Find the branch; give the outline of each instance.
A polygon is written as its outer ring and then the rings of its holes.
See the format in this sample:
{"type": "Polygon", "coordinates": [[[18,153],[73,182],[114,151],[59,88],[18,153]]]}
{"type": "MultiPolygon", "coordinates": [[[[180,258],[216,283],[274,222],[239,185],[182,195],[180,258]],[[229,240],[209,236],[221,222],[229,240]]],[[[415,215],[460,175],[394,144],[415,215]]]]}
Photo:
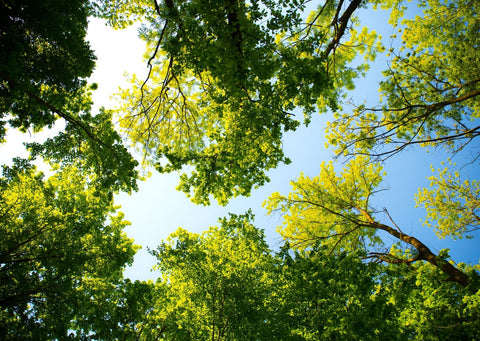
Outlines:
{"type": "MultiPolygon", "coordinates": [[[[149,69],[147,76],[140,89],[141,93],[141,95],[140,102],[143,103],[144,91],[144,87],[150,78],[153,67],[151,63],[156,56],[157,54],[168,24],[168,20],[165,20],[165,23],[162,30],[159,38],[155,47],[154,53],[153,54],[149,59],[147,63],[147,65],[149,69]]],[[[155,6],[158,14],[160,15],[160,11],[157,3],[156,0],[154,0],[155,6]]]]}
{"type": "Polygon", "coordinates": [[[417,256],[419,260],[424,260],[438,268],[443,272],[449,276],[447,280],[458,283],[464,287],[468,286],[469,277],[464,273],[456,268],[451,264],[447,261],[439,260],[437,255],[436,255],[424,244],[416,238],[400,232],[395,229],[391,227],[377,222],[373,222],[372,227],[382,230],[397,238],[398,239],[411,245],[418,251],[418,256],[417,256]]]}
{"type": "Polygon", "coordinates": [[[396,228],[400,233],[403,233],[400,228],[395,222],[391,216],[386,208],[384,206],[383,210],[387,215],[389,219],[396,228]]]}
{"type": "MultiPolygon", "coordinates": [[[[334,50],[339,43],[345,32],[348,23],[351,17],[354,12],[359,6],[363,0],[352,0],[347,8],[343,14],[338,20],[338,22],[340,25],[336,31],[335,37],[333,39],[329,44],[324,52],[324,57],[328,57],[330,53],[334,50]]],[[[339,11],[337,9],[337,16],[339,11]]],[[[339,2],[342,3],[343,1],[339,2]]]]}
{"type": "Polygon", "coordinates": [[[412,257],[408,259],[403,259],[393,255],[389,253],[373,252],[369,252],[369,257],[367,258],[376,258],[382,261],[392,264],[405,264],[409,265],[409,264],[414,262],[420,260],[419,256],[412,257]]]}
{"type": "Polygon", "coordinates": [[[411,145],[420,144],[439,143],[469,139],[466,143],[459,147],[457,151],[461,149],[474,138],[480,136],[480,125],[469,129],[465,126],[465,130],[451,135],[419,140],[414,140],[418,135],[426,120],[440,110],[447,106],[459,103],[476,97],[480,95],[480,89],[477,89],[465,95],[458,97],[451,98],[447,100],[430,104],[410,104],[405,97],[404,99],[407,105],[399,108],[369,108],[363,109],[359,112],[393,112],[405,112],[396,119],[388,121],[371,121],[372,127],[363,126],[350,128],[352,132],[363,129],[368,129],[368,133],[379,130],[393,124],[392,127],[383,132],[375,133],[373,137],[367,137],[358,139],[346,144],[337,155],[340,155],[357,143],[366,140],[374,139],[378,142],[393,137],[398,129],[409,124],[413,125],[420,124],[411,138],[407,141],[394,141],[389,143],[400,145],[392,149],[380,153],[360,152],[353,152],[348,154],[353,155],[368,155],[372,157],[380,158],[386,156],[384,160],[401,151],[411,145]],[[416,109],[424,109],[419,115],[411,115],[412,111],[416,109]]]}
{"type": "Polygon", "coordinates": [[[30,91],[26,90],[26,94],[42,105],[68,122],[74,125],[77,130],[83,130],[88,137],[93,141],[112,151],[112,153],[117,160],[119,160],[118,156],[111,146],[105,143],[91,132],[90,128],[86,125],[72,116],[65,113],[61,110],[51,104],[30,91]]]}
{"type": "Polygon", "coordinates": [[[402,144],[394,149],[383,152],[377,153],[363,153],[359,152],[353,154],[358,155],[367,155],[371,157],[380,158],[386,156],[383,160],[384,161],[394,155],[411,145],[422,144],[434,143],[450,141],[456,141],[464,139],[468,139],[471,140],[466,142],[462,146],[457,149],[457,151],[463,148],[467,144],[474,138],[480,136],[480,126],[478,126],[465,131],[461,133],[430,139],[420,140],[411,140],[407,142],[391,142],[394,143],[400,143],[402,144]]]}

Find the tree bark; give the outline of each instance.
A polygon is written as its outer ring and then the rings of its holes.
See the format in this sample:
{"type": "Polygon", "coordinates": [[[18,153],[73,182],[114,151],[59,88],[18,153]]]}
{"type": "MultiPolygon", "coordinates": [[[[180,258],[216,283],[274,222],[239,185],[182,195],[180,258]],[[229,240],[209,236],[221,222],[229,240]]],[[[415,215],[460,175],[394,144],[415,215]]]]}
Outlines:
{"type": "Polygon", "coordinates": [[[398,231],[390,226],[375,222],[373,222],[374,227],[381,230],[385,231],[395,237],[411,245],[418,251],[418,259],[424,260],[437,267],[443,272],[449,276],[447,280],[458,283],[464,287],[466,287],[469,281],[469,277],[464,273],[456,268],[450,263],[446,261],[439,260],[438,256],[433,253],[428,247],[415,237],[410,236],[398,231]]]}
{"type": "MultiPolygon", "coordinates": [[[[325,51],[324,54],[327,57],[336,47],[339,44],[340,40],[344,34],[348,23],[351,17],[354,12],[361,4],[362,0],[352,0],[347,8],[340,18],[339,17],[338,22],[340,25],[336,31],[335,36],[331,42],[330,42],[325,51]]],[[[335,25],[338,23],[334,23],[335,25]]]]}

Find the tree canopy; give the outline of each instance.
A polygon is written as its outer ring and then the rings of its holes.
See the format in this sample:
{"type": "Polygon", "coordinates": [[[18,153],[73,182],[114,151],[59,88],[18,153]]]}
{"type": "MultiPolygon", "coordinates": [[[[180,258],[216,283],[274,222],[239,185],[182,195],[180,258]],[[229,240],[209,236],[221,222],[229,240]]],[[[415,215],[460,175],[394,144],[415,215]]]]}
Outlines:
{"type": "Polygon", "coordinates": [[[66,337],[79,305],[88,304],[90,299],[89,288],[103,282],[118,281],[122,278],[122,270],[126,264],[132,262],[136,248],[123,231],[128,222],[124,221],[122,213],[118,213],[108,197],[97,188],[90,185],[75,168],[65,169],[45,180],[42,174],[19,161],[11,168],[4,168],[0,184],[0,224],[2,241],[0,249],[0,314],[2,334],[5,339],[27,338],[32,339],[53,339],[66,337]]]}
{"type": "Polygon", "coordinates": [[[132,86],[121,92],[121,125],[131,141],[144,155],[144,160],[162,173],[184,169],[189,164],[194,170],[182,174],[178,188],[188,194],[195,203],[208,204],[211,196],[221,204],[226,204],[230,198],[240,195],[249,195],[253,187],[262,186],[268,179],[266,171],[290,160],[282,152],[282,132],[293,130],[302,122],[295,117],[298,108],[302,110],[307,124],[316,108],[321,111],[337,108],[341,89],[353,87],[352,79],[366,68],[364,64],[356,67],[348,65],[357,54],[369,50],[374,54],[372,44],[376,34],[365,29],[360,32],[353,31],[342,46],[340,40],[361,1],[353,1],[344,9],[342,1],[327,1],[307,18],[301,17],[307,2],[291,1],[262,1],[244,2],[240,1],[204,2],[165,1],[160,3],[118,3],[104,2],[99,4],[101,16],[109,19],[114,27],[122,27],[136,20],[147,20],[142,27],[140,36],[146,40],[149,72],[146,79],[131,78],[132,86]]]}
{"type": "Polygon", "coordinates": [[[478,54],[479,42],[478,33],[480,22],[475,14],[479,8],[478,2],[464,0],[452,2],[448,1],[436,0],[432,1],[419,1],[418,6],[423,9],[423,15],[412,18],[403,18],[406,9],[402,7],[392,12],[390,22],[397,31],[391,38],[396,40],[398,36],[401,40],[389,50],[389,65],[383,74],[385,79],[380,83],[381,101],[379,106],[370,108],[360,104],[354,111],[338,115],[328,128],[329,142],[336,147],[339,154],[347,154],[365,153],[380,158],[385,158],[412,145],[433,146],[442,145],[454,152],[462,149],[476,137],[479,131],[478,120],[479,116],[478,97],[480,93],[478,86],[479,81],[478,54]]]}
{"type": "Polygon", "coordinates": [[[99,114],[91,114],[91,91],[97,88],[97,84],[87,84],[87,79],[92,73],[95,63],[95,57],[86,39],[87,18],[92,12],[90,2],[82,0],[64,3],[54,0],[41,2],[26,0],[24,1],[5,1],[0,5],[2,14],[0,44],[2,50],[0,72],[0,127],[0,140],[4,141],[7,128],[38,132],[45,128],[51,128],[55,125],[65,124],[65,129],[44,144],[34,143],[27,147],[31,150],[31,158],[41,157],[48,162],[68,166],[74,164],[78,168],[91,173],[113,193],[121,190],[129,192],[136,189],[137,172],[135,168],[137,163],[124,146],[120,136],[114,128],[110,111],[101,109],[99,114]]]}
{"type": "MultiPolygon", "coordinates": [[[[41,2],[25,0],[19,1],[3,1],[1,7],[1,28],[0,45],[2,50],[0,63],[1,95],[0,109],[2,130],[0,137],[4,140],[6,119],[11,126],[25,131],[31,127],[36,131],[54,124],[59,113],[52,111],[51,106],[61,110],[74,107],[82,97],[82,89],[86,83],[85,78],[91,74],[94,66],[94,55],[85,39],[88,13],[88,1],[78,0],[62,3],[54,0],[41,2]]],[[[71,116],[67,111],[64,116],[71,116]]]]}
{"type": "Polygon", "coordinates": [[[80,340],[312,340],[335,339],[377,340],[446,339],[473,340],[480,339],[480,263],[454,262],[447,250],[417,236],[422,228],[431,228],[440,239],[449,238],[459,243],[477,236],[480,218],[478,170],[479,68],[478,44],[480,26],[478,1],[419,0],[411,4],[401,0],[291,0],[283,1],[261,0],[144,0],[8,1],[0,3],[0,143],[6,142],[9,130],[37,133],[55,127],[54,136],[26,144],[29,159],[13,158],[11,164],[3,166],[0,181],[0,333],[5,339],[80,340]],[[321,162],[319,176],[299,175],[288,194],[275,192],[263,204],[269,214],[279,214],[283,221],[277,229],[282,239],[275,247],[267,243],[264,231],[253,224],[253,211],[231,214],[199,234],[180,227],[148,252],[157,259],[152,281],[126,279],[123,272],[139,248],[124,232],[129,223],[115,204],[115,193],[136,191],[141,172],[181,173],[178,187],[196,204],[207,205],[213,200],[224,206],[235,196],[246,196],[269,181],[269,171],[291,161],[284,151],[285,134],[315,120],[318,112],[330,119],[323,133],[335,159],[321,162]],[[98,85],[88,83],[97,59],[85,37],[89,16],[99,17],[118,30],[135,24],[147,47],[145,53],[146,77],[129,76],[130,85],[119,90],[116,109],[93,109],[92,94],[98,85]],[[408,151],[439,152],[444,162],[434,166],[427,186],[412,194],[418,209],[424,209],[426,218],[415,227],[404,227],[390,212],[384,182],[391,158],[408,158],[408,151]],[[352,97],[353,106],[346,99],[357,82],[371,67],[384,69],[377,102],[352,97]],[[388,11],[391,35],[383,38],[361,17],[375,15],[380,9],[388,11]],[[32,163],[43,159],[51,168],[45,175],[32,163]]]}

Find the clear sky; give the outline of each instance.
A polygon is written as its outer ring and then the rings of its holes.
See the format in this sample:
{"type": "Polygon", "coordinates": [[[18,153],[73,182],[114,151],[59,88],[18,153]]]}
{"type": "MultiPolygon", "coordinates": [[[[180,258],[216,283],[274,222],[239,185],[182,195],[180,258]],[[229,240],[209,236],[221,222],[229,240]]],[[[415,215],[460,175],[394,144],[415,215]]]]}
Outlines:
{"type": "MultiPolygon", "coordinates": [[[[276,191],[287,193],[290,189],[289,182],[302,172],[314,176],[318,173],[320,162],[330,159],[330,153],[326,151],[324,146],[323,129],[326,117],[318,116],[307,129],[287,134],[284,144],[285,152],[292,160],[292,164],[287,166],[283,165],[269,172],[272,182],[253,192],[252,196],[232,199],[229,205],[224,207],[214,204],[206,207],[193,204],[184,194],[175,190],[178,183],[178,174],[159,174],[153,171],[153,175],[140,185],[140,191],[131,195],[119,194],[115,200],[121,205],[126,218],[133,223],[127,230],[129,236],[133,237],[137,243],[143,246],[136,256],[134,267],[127,270],[127,276],[137,279],[151,278],[156,275],[148,272],[156,260],[146,252],[146,247],[155,248],[159,242],[180,227],[199,233],[217,224],[218,219],[232,213],[241,214],[250,209],[256,214],[255,225],[264,229],[271,247],[275,248],[281,244],[281,237],[274,231],[282,221],[281,215],[267,216],[261,204],[272,193],[276,191]]],[[[98,58],[96,70],[91,81],[98,82],[99,88],[95,96],[96,105],[115,106],[114,101],[108,101],[109,96],[118,89],[119,84],[124,84],[123,72],[134,73],[141,77],[148,72],[142,59],[143,45],[136,38],[136,30],[132,28],[120,31],[108,28],[99,20],[91,20],[89,28],[89,38],[98,58]]]]}
{"type": "MultiPolygon", "coordinates": [[[[333,153],[325,149],[324,130],[325,122],[331,119],[330,115],[315,115],[310,126],[286,135],[284,141],[285,154],[292,160],[292,164],[281,166],[269,172],[271,182],[259,189],[254,191],[251,197],[233,199],[227,207],[221,207],[214,204],[208,207],[194,205],[182,193],[175,190],[179,175],[173,174],[164,175],[153,172],[152,176],[140,184],[139,191],[131,195],[121,194],[116,197],[116,201],[132,225],[127,228],[127,234],[143,247],[135,257],[134,266],[127,269],[126,275],[134,279],[156,279],[156,274],[149,271],[156,260],[145,251],[147,247],[154,248],[171,233],[179,227],[195,232],[201,232],[216,224],[219,218],[226,216],[228,212],[240,214],[251,208],[256,216],[255,225],[264,229],[270,246],[275,249],[282,243],[281,237],[274,230],[283,221],[280,215],[266,216],[266,212],[262,207],[262,203],[272,193],[278,191],[286,195],[290,190],[289,182],[297,177],[302,172],[310,176],[318,175],[320,162],[331,160],[333,153]]],[[[415,208],[414,195],[420,186],[428,185],[426,177],[432,175],[430,169],[431,164],[438,168],[443,154],[441,149],[427,154],[424,150],[410,150],[390,159],[386,166],[387,176],[383,185],[390,189],[379,194],[375,200],[375,204],[379,209],[386,207],[402,230],[419,238],[435,251],[445,247],[451,248],[452,258],[456,261],[478,262],[480,255],[478,240],[462,240],[453,244],[450,240],[438,240],[432,231],[422,226],[419,220],[424,217],[424,210],[415,208]]],[[[136,28],[115,31],[105,26],[101,20],[90,19],[88,39],[98,58],[95,71],[90,80],[99,84],[98,90],[94,94],[95,106],[115,107],[115,103],[110,97],[118,90],[119,86],[126,86],[124,72],[135,73],[142,79],[147,73],[146,63],[142,58],[145,44],[137,38],[136,28]]],[[[365,100],[375,101],[378,97],[379,68],[373,68],[370,76],[357,82],[357,89],[347,96],[360,104],[365,100]]],[[[20,138],[40,138],[40,135],[19,137],[19,134],[8,134],[8,144],[2,146],[1,161],[7,162],[10,155],[17,155],[19,151],[18,146],[20,138]]],[[[379,30],[385,30],[386,19],[383,14],[362,18],[367,26],[377,25],[379,30]]],[[[479,170],[474,167],[464,169],[472,178],[479,179],[479,170]]],[[[380,68],[385,68],[384,63],[380,60],[380,68]]],[[[386,37],[390,33],[387,28],[386,37]]]]}
{"type": "MultiPolygon", "coordinates": [[[[271,182],[259,189],[254,191],[251,197],[234,199],[225,207],[214,205],[207,207],[192,204],[182,193],[175,190],[178,180],[178,174],[163,175],[153,172],[152,176],[140,184],[139,192],[129,195],[121,194],[116,197],[117,203],[121,205],[126,217],[132,224],[127,230],[128,235],[134,238],[136,243],[143,247],[136,256],[134,266],[128,269],[126,275],[134,279],[156,278],[156,274],[149,271],[156,260],[145,251],[147,247],[154,248],[171,233],[179,227],[195,232],[200,232],[217,223],[218,218],[225,216],[230,212],[240,214],[251,208],[256,216],[255,225],[264,229],[271,247],[276,249],[282,242],[281,238],[275,231],[277,226],[282,223],[281,215],[266,216],[266,212],[262,207],[262,203],[272,193],[276,191],[286,194],[290,189],[289,182],[297,177],[302,172],[310,176],[318,175],[320,162],[330,160],[333,154],[325,148],[324,132],[325,122],[332,118],[328,115],[315,115],[309,128],[303,127],[293,133],[288,133],[284,140],[284,148],[286,155],[292,159],[292,164],[281,166],[269,172],[271,182]]],[[[464,240],[454,243],[449,240],[438,240],[432,230],[422,226],[420,220],[426,213],[420,208],[415,209],[414,195],[420,187],[428,184],[426,177],[432,175],[430,168],[432,163],[437,169],[444,158],[443,152],[439,150],[428,153],[419,149],[405,152],[390,159],[387,164],[387,176],[383,184],[388,190],[377,195],[375,202],[378,208],[386,207],[395,221],[406,232],[418,237],[437,252],[444,247],[451,248],[452,258],[456,261],[478,262],[480,254],[477,240],[464,240]]],[[[116,104],[108,99],[124,83],[124,72],[134,73],[143,78],[147,71],[145,62],[142,58],[144,43],[137,39],[135,28],[119,31],[115,31],[107,27],[99,20],[91,20],[88,37],[98,58],[97,67],[92,79],[100,85],[95,95],[95,104],[110,107],[116,104]]],[[[385,60],[379,59],[378,67],[374,67],[367,78],[358,81],[356,90],[347,96],[357,103],[361,103],[365,100],[375,102],[378,98],[378,83],[380,72],[385,66],[385,60]]],[[[391,29],[387,24],[385,15],[378,13],[374,16],[362,18],[369,27],[373,26],[387,38],[391,33],[391,29]]],[[[471,168],[472,178],[478,178],[478,170],[471,168]]]]}

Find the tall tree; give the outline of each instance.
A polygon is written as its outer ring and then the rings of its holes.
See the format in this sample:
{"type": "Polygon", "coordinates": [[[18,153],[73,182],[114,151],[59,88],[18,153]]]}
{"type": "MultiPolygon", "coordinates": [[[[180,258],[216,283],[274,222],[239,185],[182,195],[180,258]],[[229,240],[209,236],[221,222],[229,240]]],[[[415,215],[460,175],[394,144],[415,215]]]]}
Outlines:
{"type": "Polygon", "coordinates": [[[263,338],[262,333],[269,332],[263,328],[265,317],[264,301],[269,289],[268,269],[273,262],[262,232],[250,223],[251,213],[244,215],[231,215],[229,219],[220,219],[220,227],[213,227],[200,235],[181,229],[174,233],[152,253],[157,257],[161,277],[157,285],[167,285],[167,305],[161,306],[164,301],[159,301],[160,314],[174,320],[174,328],[169,330],[163,337],[169,339],[175,338],[205,340],[249,340],[263,338]]]}
{"type": "MultiPolygon", "coordinates": [[[[295,249],[307,250],[321,245],[331,255],[347,253],[377,263],[385,264],[375,279],[380,301],[392,306],[386,312],[390,324],[388,328],[398,328],[393,336],[386,338],[398,338],[402,339],[421,338],[443,339],[447,338],[476,339],[480,328],[476,317],[480,298],[479,265],[454,264],[449,258],[448,250],[444,249],[436,253],[423,242],[414,236],[406,233],[394,221],[386,209],[376,210],[373,204],[375,193],[379,191],[382,174],[380,163],[371,163],[366,157],[356,157],[349,162],[341,173],[336,173],[332,163],[322,164],[320,176],[313,178],[302,176],[292,183],[293,191],[287,197],[275,192],[266,204],[270,212],[280,210],[285,214],[284,223],[279,229],[284,238],[290,241],[295,249]],[[384,244],[393,237],[398,241],[392,245],[384,244]],[[365,252],[363,256],[357,252],[365,252]]],[[[467,218],[460,214],[460,228],[452,231],[449,224],[439,224],[436,228],[441,235],[450,234],[459,237],[469,233],[464,224],[467,218]]],[[[346,277],[350,270],[338,268],[346,277]]],[[[447,222],[451,221],[454,217],[447,217],[447,222]]],[[[331,272],[328,277],[336,278],[331,272]]],[[[448,211],[438,215],[448,215],[448,211]]],[[[372,309],[380,308],[372,304],[372,309]]]]}
{"type": "Polygon", "coordinates": [[[35,132],[47,126],[51,127],[61,114],[67,121],[72,118],[70,113],[62,109],[72,106],[76,99],[81,99],[86,77],[90,76],[94,66],[94,55],[85,39],[89,9],[88,0],[78,0],[66,2],[50,0],[40,2],[28,0],[13,1],[5,0],[1,5],[0,65],[1,92],[0,111],[2,128],[0,138],[4,139],[6,119],[11,126],[24,131],[32,127],[35,132]],[[62,110],[62,114],[54,111],[52,107],[62,110]]]}
{"type": "Polygon", "coordinates": [[[66,168],[45,180],[43,175],[27,164],[18,160],[12,168],[4,167],[4,174],[0,181],[0,236],[0,313],[2,337],[6,339],[49,339],[64,338],[68,335],[72,320],[77,314],[78,306],[89,297],[87,288],[102,282],[115,282],[122,278],[122,272],[125,265],[132,262],[136,247],[122,230],[128,224],[112,204],[108,194],[103,193],[102,189],[91,185],[76,168],[66,168]]]}
{"type": "Polygon", "coordinates": [[[66,2],[55,0],[40,1],[21,0],[19,1],[3,1],[0,5],[0,50],[0,141],[4,141],[7,127],[16,128],[23,132],[32,129],[35,133],[46,127],[51,128],[56,122],[63,121],[66,129],[43,144],[34,143],[29,146],[32,158],[40,156],[50,162],[68,167],[73,164],[81,171],[96,174],[92,176],[113,193],[120,190],[129,191],[136,189],[137,172],[135,168],[138,164],[127,151],[113,125],[111,113],[103,109],[97,114],[91,114],[91,92],[97,85],[88,85],[86,78],[91,75],[95,62],[95,57],[86,39],[87,19],[91,12],[90,1],[80,0],[66,2]]]}
{"type": "MultiPolygon", "coordinates": [[[[339,172],[335,171],[333,163],[323,163],[319,177],[311,178],[302,175],[292,183],[293,191],[287,196],[274,193],[266,204],[270,212],[279,210],[285,213],[284,225],[279,228],[280,233],[298,249],[309,248],[318,243],[329,249],[331,253],[365,251],[369,259],[385,264],[385,272],[378,281],[380,287],[392,293],[389,303],[396,305],[399,313],[397,317],[401,334],[406,338],[429,338],[436,339],[455,338],[476,339],[479,328],[476,320],[478,296],[478,265],[454,264],[449,258],[448,249],[435,253],[424,243],[398,226],[385,208],[381,211],[375,208],[373,201],[383,177],[381,162],[410,146],[445,146],[453,156],[463,150],[473,156],[473,164],[478,163],[478,153],[467,146],[478,134],[478,57],[475,53],[478,47],[478,20],[475,15],[478,4],[472,1],[417,1],[424,13],[414,19],[405,19],[406,7],[399,0],[377,2],[391,9],[390,21],[402,36],[402,44],[389,50],[389,56],[394,55],[380,85],[383,101],[382,106],[371,108],[361,105],[352,113],[338,113],[327,129],[329,144],[335,148],[338,156],[347,156],[351,161],[339,172]],[[383,241],[393,237],[399,242],[384,249],[383,241]]],[[[416,193],[417,205],[427,208],[426,225],[434,228],[440,238],[451,237],[456,239],[473,236],[472,232],[478,229],[478,206],[479,198],[478,181],[470,179],[462,180],[460,171],[450,170],[456,166],[452,164],[430,178],[431,186],[416,193]]]]}

